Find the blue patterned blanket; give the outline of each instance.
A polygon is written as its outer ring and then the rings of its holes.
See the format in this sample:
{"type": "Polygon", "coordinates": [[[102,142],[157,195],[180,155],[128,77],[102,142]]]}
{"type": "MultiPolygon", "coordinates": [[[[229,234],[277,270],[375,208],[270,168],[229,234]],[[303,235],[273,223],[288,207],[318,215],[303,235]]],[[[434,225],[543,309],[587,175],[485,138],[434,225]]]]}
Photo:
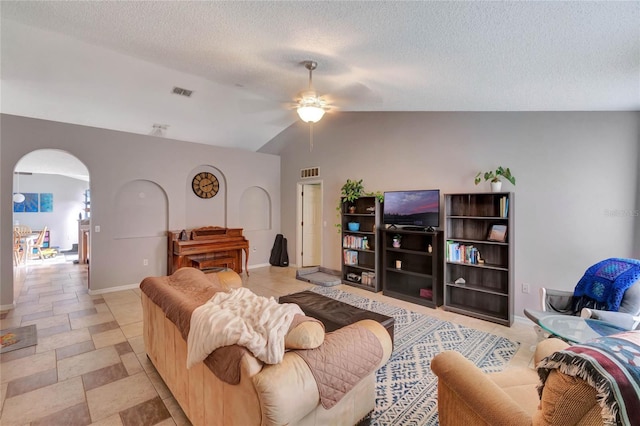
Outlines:
{"type": "Polygon", "coordinates": [[[574,345],[562,351],[558,351],[541,361],[538,366],[538,371],[541,381],[538,390],[541,396],[547,378],[552,369],[556,369],[569,376],[581,378],[595,388],[597,399],[602,408],[602,416],[605,424],[618,425],[640,425],[640,331],[629,331],[609,336],[597,338],[583,344],[574,345]]]}
{"type": "Polygon", "coordinates": [[[618,311],[623,297],[626,290],[640,279],[640,260],[619,258],[611,258],[602,261],[588,268],[574,289],[573,306],[573,312],[578,313],[584,308],[590,308],[611,311],[618,311]]]}

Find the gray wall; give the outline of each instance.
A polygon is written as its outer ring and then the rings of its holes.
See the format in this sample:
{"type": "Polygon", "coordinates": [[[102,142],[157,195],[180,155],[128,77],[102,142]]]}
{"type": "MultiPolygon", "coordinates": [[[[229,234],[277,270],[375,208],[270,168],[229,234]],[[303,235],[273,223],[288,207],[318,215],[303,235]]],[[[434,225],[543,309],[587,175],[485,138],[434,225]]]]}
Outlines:
{"type": "Polygon", "coordinates": [[[314,127],[314,148],[310,153],[308,127],[300,123],[289,128],[263,148],[264,152],[281,151],[282,169],[282,231],[291,243],[290,253],[296,253],[296,186],[301,168],[319,166],[324,193],[323,266],[336,270],[340,268],[340,239],[333,224],[337,222],[335,210],[340,188],[347,178],[363,179],[366,191],[440,188],[442,193],[490,191],[487,182],[475,187],[473,180],[477,172],[493,169],[500,165],[511,168],[517,179],[517,187],[503,182],[503,190],[515,191],[515,259],[516,315],[522,315],[523,308],[539,306],[538,290],[542,286],[572,290],[588,266],[604,258],[616,256],[631,257],[638,246],[637,235],[640,217],[623,213],[635,211],[640,185],[638,170],[639,114],[635,112],[475,112],[357,113],[342,112],[325,118],[314,127]],[[521,293],[522,282],[531,284],[531,294],[521,293]]]}
{"type": "MultiPolygon", "coordinates": [[[[50,148],[63,150],[75,156],[86,165],[90,175],[92,230],[97,224],[102,228],[100,233],[92,233],[91,250],[90,289],[96,291],[139,283],[144,276],[166,274],[166,238],[162,235],[146,235],[124,238],[115,231],[123,229],[121,216],[116,208],[121,195],[140,182],[149,182],[159,187],[166,197],[166,210],[158,214],[165,216],[168,229],[177,230],[192,227],[187,209],[211,209],[209,224],[230,227],[241,227],[241,199],[246,192],[256,187],[266,192],[274,209],[271,213],[272,228],[244,232],[251,245],[250,266],[267,264],[272,244],[280,225],[280,158],[277,156],[94,128],[15,116],[0,115],[1,136],[0,149],[0,231],[2,236],[11,235],[12,217],[12,172],[19,159],[33,150],[50,148]],[[190,184],[193,173],[200,170],[218,170],[224,187],[220,196],[210,200],[198,200],[191,191],[190,184]],[[143,266],[143,258],[149,259],[149,266],[143,266]],[[219,203],[224,204],[224,210],[219,214],[219,203]]],[[[2,238],[0,246],[0,305],[4,307],[13,303],[11,238],[2,238]]]]}

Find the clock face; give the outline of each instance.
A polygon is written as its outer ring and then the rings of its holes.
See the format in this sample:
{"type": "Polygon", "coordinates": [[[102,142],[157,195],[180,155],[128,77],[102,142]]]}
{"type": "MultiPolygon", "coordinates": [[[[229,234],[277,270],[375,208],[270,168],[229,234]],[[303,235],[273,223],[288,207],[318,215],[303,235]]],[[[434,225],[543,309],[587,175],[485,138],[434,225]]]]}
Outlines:
{"type": "Polygon", "coordinates": [[[205,199],[212,198],[218,193],[219,189],[219,181],[212,173],[208,172],[201,172],[194,176],[192,183],[192,188],[195,194],[199,197],[205,199]]]}

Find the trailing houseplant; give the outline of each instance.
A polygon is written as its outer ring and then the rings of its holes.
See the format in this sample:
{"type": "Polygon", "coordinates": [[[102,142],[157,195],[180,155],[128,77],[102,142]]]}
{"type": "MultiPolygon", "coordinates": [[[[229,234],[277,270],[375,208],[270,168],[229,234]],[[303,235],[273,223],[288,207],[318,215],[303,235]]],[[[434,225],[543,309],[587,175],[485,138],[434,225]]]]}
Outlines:
{"type": "Polygon", "coordinates": [[[508,167],[506,168],[499,166],[495,171],[491,170],[486,172],[478,172],[474,180],[475,184],[478,185],[484,177],[484,181],[490,181],[492,185],[492,190],[495,192],[499,191],[501,187],[501,177],[507,180],[514,185],[516,184],[516,179],[513,175],[508,167]]]}
{"type": "Polygon", "coordinates": [[[364,191],[363,180],[361,179],[358,181],[347,179],[346,183],[342,186],[341,191],[341,202],[353,202],[362,196],[364,191]]]}
{"type": "MultiPolygon", "coordinates": [[[[379,191],[375,192],[365,192],[364,189],[363,180],[354,180],[348,179],[341,188],[341,195],[338,201],[336,208],[338,218],[341,218],[342,208],[344,202],[353,203],[362,196],[375,196],[382,203],[384,199],[383,193],[379,191]]],[[[338,232],[341,232],[341,222],[335,225],[338,229],[338,232]]],[[[353,206],[354,210],[355,206],[353,206]]]]}

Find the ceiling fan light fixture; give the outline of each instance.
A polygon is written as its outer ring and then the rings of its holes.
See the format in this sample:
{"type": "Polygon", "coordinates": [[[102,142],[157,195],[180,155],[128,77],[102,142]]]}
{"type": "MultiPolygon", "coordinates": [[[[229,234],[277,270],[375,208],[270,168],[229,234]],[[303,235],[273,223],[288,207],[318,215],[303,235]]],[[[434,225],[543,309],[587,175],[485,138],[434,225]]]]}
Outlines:
{"type": "Polygon", "coordinates": [[[311,122],[312,123],[317,123],[323,116],[325,112],[322,108],[314,106],[302,106],[297,109],[297,112],[300,118],[303,121],[307,123],[311,122]]]}
{"type": "Polygon", "coordinates": [[[322,98],[318,97],[312,86],[312,71],[316,69],[317,65],[316,61],[304,61],[303,63],[309,71],[309,90],[303,93],[302,97],[298,103],[297,113],[301,120],[307,123],[316,123],[321,120],[325,112],[325,105],[326,103],[322,98]]]}

